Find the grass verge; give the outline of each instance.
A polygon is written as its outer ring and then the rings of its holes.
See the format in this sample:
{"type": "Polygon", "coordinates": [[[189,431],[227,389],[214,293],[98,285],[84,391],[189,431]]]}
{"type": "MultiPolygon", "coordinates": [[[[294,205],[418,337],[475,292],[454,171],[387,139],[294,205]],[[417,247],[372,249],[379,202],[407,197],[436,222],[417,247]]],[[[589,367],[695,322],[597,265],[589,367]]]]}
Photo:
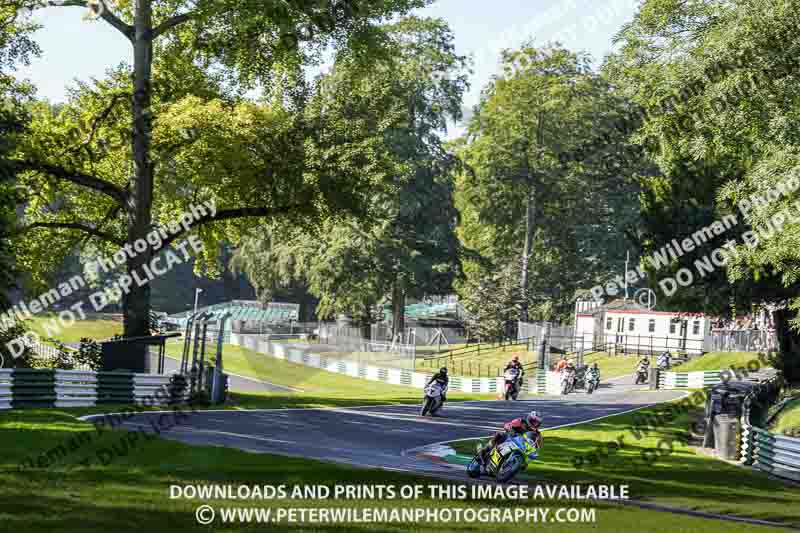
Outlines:
{"type": "Polygon", "coordinates": [[[747,367],[748,363],[753,364],[758,364],[759,368],[764,365],[760,362],[758,353],[748,352],[710,352],[702,356],[692,359],[681,365],[674,367],[674,371],[684,372],[693,371],[720,370],[732,367],[747,367]]]}
{"type": "MultiPolygon", "coordinates": [[[[485,349],[481,349],[480,353],[476,352],[465,355],[458,355],[451,360],[447,358],[438,358],[425,361],[417,360],[417,371],[428,371],[435,370],[442,366],[447,366],[452,375],[467,377],[497,377],[502,374],[504,368],[514,355],[518,356],[523,366],[537,362],[537,354],[526,350],[524,346],[517,346],[493,347],[489,346],[485,349]]],[[[530,371],[528,377],[532,377],[530,371]]]]}
{"type": "MultiPolygon", "coordinates": [[[[676,414],[669,404],[658,406],[581,425],[545,432],[542,452],[529,474],[537,480],[560,483],[589,483],[629,484],[631,498],[689,509],[748,517],[800,525],[800,491],[797,487],[772,479],[757,471],[730,464],[698,452],[688,431],[699,414],[693,411],[676,414]]],[[[464,457],[450,459],[463,462],[474,453],[476,441],[461,441],[450,444],[464,457]]]]}
{"type": "MultiPolygon", "coordinates": [[[[20,468],[19,464],[28,457],[52,448],[77,435],[96,432],[93,427],[74,418],[72,409],[6,411],[0,414],[0,530],[31,533],[84,531],[113,532],[223,531],[264,530],[264,524],[222,525],[218,519],[210,526],[198,526],[194,510],[200,505],[271,508],[275,510],[281,507],[310,508],[328,507],[373,508],[415,507],[420,508],[486,508],[516,509],[520,507],[583,507],[587,504],[566,501],[458,500],[432,496],[426,492],[419,500],[390,500],[371,497],[355,500],[306,498],[269,500],[191,500],[170,498],[170,486],[211,484],[265,486],[286,485],[289,491],[297,485],[390,485],[398,493],[402,484],[443,485],[440,481],[399,473],[346,467],[310,460],[247,452],[220,447],[192,446],[157,438],[132,445],[106,463],[80,467],[75,460],[57,461],[44,468],[20,468]]],[[[379,523],[319,524],[274,524],[266,526],[271,530],[358,531],[486,531],[488,526],[494,531],[519,531],[521,527],[572,533],[583,530],[610,532],[630,530],[657,532],[723,532],[782,531],[776,529],[596,504],[596,524],[557,523],[531,524],[440,523],[415,525],[379,523]]],[[[70,455],[71,459],[93,454],[100,450],[118,446],[122,432],[109,431],[70,455]]]]}
{"type": "MultiPolygon", "coordinates": [[[[380,404],[408,404],[421,402],[422,391],[414,388],[366,380],[285,361],[234,345],[224,345],[224,368],[228,372],[302,390],[293,394],[263,392],[248,394],[231,394],[231,406],[243,408],[322,407],[339,407],[380,404]]],[[[495,399],[489,395],[477,395],[452,392],[448,397],[449,401],[476,399],[495,399]]],[[[182,347],[177,344],[169,344],[168,355],[180,357],[182,347]]]]}
{"type": "Polygon", "coordinates": [[[54,337],[65,344],[78,343],[82,337],[97,340],[103,340],[123,333],[123,324],[117,321],[102,319],[93,319],[77,321],[71,326],[59,330],[54,334],[47,329],[59,328],[60,324],[55,315],[38,315],[31,318],[28,322],[29,329],[37,334],[42,338],[54,337]]]}
{"type": "Polygon", "coordinates": [[[773,422],[769,430],[775,433],[780,433],[792,436],[800,437],[800,397],[797,397],[786,405],[773,422]]]}
{"type": "Polygon", "coordinates": [[[584,364],[589,365],[596,362],[600,370],[601,379],[613,378],[633,373],[639,358],[634,355],[611,355],[602,352],[598,352],[584,356],[584,364]]]}

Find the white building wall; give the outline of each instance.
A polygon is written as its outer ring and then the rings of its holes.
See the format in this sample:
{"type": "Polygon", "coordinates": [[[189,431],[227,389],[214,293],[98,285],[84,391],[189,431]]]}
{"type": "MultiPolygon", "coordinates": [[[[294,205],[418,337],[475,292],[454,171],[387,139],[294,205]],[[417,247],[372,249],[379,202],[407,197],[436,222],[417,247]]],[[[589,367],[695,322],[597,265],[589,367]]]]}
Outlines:
{"type": "Polygon", "coordinates": [[[585,350],[590,350],[594,349],[594,331],[595,319],[593,315],[582,315],[578,314],[576,320],[576,337],[583,338],[583,346],[585,350]]]}
{"type": "Polygon", "coordinates": [[[610,311],[605,311],[602,322],[603,336],[606,343],[625,344],[630,349],[640,345],[643,349],[650,350],[651,345],[653,350],[685,351],[694,354],[702,353],[704,339],[710,328],[710,322],[706,316],[680,316],[676,313],[661,313],[610,311]],[[674,317],[686,322],[685,342],[683,338],[680,322],[672,323],[674,317]],[[620,331],[620,318],[622,322],[622,331],[620,331]]]}

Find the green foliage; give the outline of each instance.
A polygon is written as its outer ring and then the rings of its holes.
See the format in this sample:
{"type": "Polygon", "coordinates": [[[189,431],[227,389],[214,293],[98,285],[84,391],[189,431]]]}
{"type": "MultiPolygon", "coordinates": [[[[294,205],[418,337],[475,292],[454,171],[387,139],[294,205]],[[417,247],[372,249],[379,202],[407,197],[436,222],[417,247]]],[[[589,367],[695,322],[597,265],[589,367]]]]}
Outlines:
{"type": "Polygon", "coordinates": [[[82,338],[77,352],[72,355],[72,358],[75,363],[80,366],[85,366],[91,370],[98,371],[102,370],[102,348],[99,342],[92,339],[82,338]]]}
{"type": "MultiPolygon", "coordinates": [[[[31,273],[32,285],[41,287],[66,256],[89,243],[105,253],[143,237],[156,225],[173,221],[193,205],[214,199],[218,212],[192,225],[207,246],[198,266],[214,273],[221,241],[236,243],[251,225],[241,220],[260,216],[274,220],[281,217],[312,226],[343,211],[358,212],[372,186],[388,176],[380,147],[364,136],[360,113],[336,114],[331,122],[327,105],[348,103],[325,98],[325,86],[305,81],[304,68],[320,64],[323,52],[332,48],[365,70],[374,59],[385,57],[385,35],[378,26],[386,20],[427,4],[426,0],[372,0],[259,3],[246,0],[195,2],[191,0],[126,0],[105,4],[100,17],[133,44],[133,65],[121,64],[103,79],[74,87],[66,104],[54,108],[44,102],[31,106],[32,121],[26,133],[16,138],[15,167],[29,193],[25,200],[25,225],[19,229],[19,265],[31,273]],[[264,91],[257,103],[242,96],[257,87],[264,91]]],[[[150,287],[135,287],[123,300],[126,335],[147,334],[150,287]]],[[[18,0],[2,10],[0,21],[15,21],[48,4],[35,0],[18,0]]],[[[140,270],[156,251],[152,247],[128,261],[127,271],[140,270]]],[[[23,55],[25,43],[13,35],[4,41],[12,57],[23,55]]],[[[376,125],[381,128],[392,127],[391,119],[376,125]]]]}
{"type": "MultiPolygon", "coordinates": [[[[528,258],[527,265],[519,268],[519,290],[530,294],[520,298],[523,319],[538,313],[530,305],[538,305],[549,320],[569,313],[577,290],[589,288],[609,276],[625,257],[624,231],[637,220],[631,201],[638,190],[637,175],[644,168],[640,155],[628,144],[627,135],[637,125],[627,103],[617,96],[607,81],[590,70],[589,57],[552,44],[539,49],[528,43],[518,50],[503,52],[503,72],[486,87],[469,127],[467,137],[457,144],[467,169],[458,176],[457,204],[463,216],[459,234],[465,246],[474,249],[495,265],[488,272],[498,272],[515,257],[528,258]]],[[[467,273],[480,277],[486,275],[484,267],[468,266],[467,273]]]]}
{"type": "MultiPolygon", "coordinates": [[[[620,52],[608,62],[607,70],[623,92],[642,108],[645,120],[635,139],[655,158],[664,177],[647,183],[644,207],[647,226],[642,237],[644,251],[652,250],[683,234],[670,234],[672,229],[691,232],[725,213],[736,213],[740,225],[724,238],[736,240],[734,252],[727,255],[726,270],[703,281],[702,286],[681,293],[673,302],[715,313],[730,305],[764,301],[779,303],[789,299],[789,308],[780,312],[779,335],[786,375],[800,377],[800,344],[796,333],[789,334],[787,326],[800,327],[795,299],[800,282],[799,257],[800,223],[791,219],[777,232],[750,247],[742,242],[743,231],[764,228],[775,214],[788,208],[799,198],[796,191],[750,210],[745,216],[735,210],[745,199],[770,192],[796,172],[800,142],[796,127],[800,81],[797,68],[800,39],[797,34],[799,1],[743,0],[735,3],[716,1],[686,3],[662,0],[645,1],[635,20],[619,33],[620,52]]],[[[725,243],[716,242],[671,266],[675,269],[725,243]]]]}
{"type": "MultiPolygon", "coordinates": [[[[446,117],[459,117],[462,94],[466,88],[465,59],[454,53],[450,29],[440,20],[407,18],[384,28],[393,57],[376,65],[365,77],[361,66],[346,55],[338,56],[331,73],[319,80],[325,96],[316,105],[325,106],[325,120],[348,132],[354,119],[376,155],[374,161],[346,163],[372,171],[372,191],[361,206],[367,216],[324,219],[319,230],[282,224],[258,230],[257,235],[238,250],[234,264],[245,272],[263,296],[278,288],[302,282],[319,301],[317,312],[323,318],[346,312],[369,322],[375,320],[375,305],[387,294],[418,297],[449,292],[454,279],[460,275],[460,247],[454,231],[459,216],[453,204],[452,172],[457,162],[445,149],[438,133],[446,127],[446,117]]],[[[329,157],[343,157],[340,149],[329,157]]]]}
{"type": "MultiPolygon", "coordinates": [[[[35,26],[28,16],[19,16],[12,6],[0,5],[0,313],[4,313],[12,305],[10,291],[16,288],[20,270],[15,258],[16,250],[11,240],[17,220],[17,210],[20,200],[18,177],[9,158],[16,148],[14,140],[25,128],[28,118],[25,107],[31,88],[14,80],[11,74],[17,65],[27,62],[32,54],[38,52],[36,47],[29,37],[35,26]]],[[[6,344],[25,333],[27,327],[24,322],[19,322],[12,328],[0,329],[0,367],[29,366],[31,355],[27,348],[17,359],[13,358],[6,344]]]]}
{"type": "Polygon", "coordinates": [[[466,328],[470,337],[485,342],[499,341],[514,335],[516,325],[520,318],[520,312],[518,284],[520,261],[509,261],[496,273],[487,272],[479,276],[469,276],[461,288],[462,297],[461,302],[470,314],[466,321],[466,328]]]}

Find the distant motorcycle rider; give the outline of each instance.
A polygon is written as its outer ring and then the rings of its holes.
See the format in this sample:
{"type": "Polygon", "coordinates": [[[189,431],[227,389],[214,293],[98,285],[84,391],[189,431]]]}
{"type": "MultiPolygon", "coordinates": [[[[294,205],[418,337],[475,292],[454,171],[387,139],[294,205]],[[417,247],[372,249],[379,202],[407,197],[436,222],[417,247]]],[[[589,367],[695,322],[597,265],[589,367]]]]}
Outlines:
{"type": "Polygon", "coordinates": [[[524,369],[520,361],[518,355],[514,355],[509,363],[505,366],[504,372],[510,369],[515,369],[519,371],[518,378],[518,386],[521,387],[523,382],[524,369]]]}
{"type": "Polygon", "coordinates": [[[636,372],[636,377],[635,384],[646,383],[649,370],[650,362],[648,358],[643,356],[637,363],[636,372]]]}
{"type": "Polygon", "coordinates": [[[427,381],[426,387],[435,381],[442,386],[442,391],[441,398],[443,404],[446,400],[446,393],[448,388],[449,382],[448,371],[446,367],[442,367],[438,372],[434,374],[428,382],[427,381]]]}
{"type": "Polygon", "coordinates": [[[600,380],[600,373],[598,363],[594,362],[587,371],[586,376],[586,380],[593,379],[600,380]]]}
{"type": "Polygon", "coordinates": [[[482,468],[485,468],[491,451],[494,447],[502,443],[510,436],[515,435],[520,435],[530,432],[534,433],[534,438],[537,448],[541,448],[542,444],[542,436],[539,430],[542,423],[542,418],[537,411],[532,411],[524,416],[505,423],[501,431],[497,432],[493,438],[479,450],[478,455],[482,468]]]}

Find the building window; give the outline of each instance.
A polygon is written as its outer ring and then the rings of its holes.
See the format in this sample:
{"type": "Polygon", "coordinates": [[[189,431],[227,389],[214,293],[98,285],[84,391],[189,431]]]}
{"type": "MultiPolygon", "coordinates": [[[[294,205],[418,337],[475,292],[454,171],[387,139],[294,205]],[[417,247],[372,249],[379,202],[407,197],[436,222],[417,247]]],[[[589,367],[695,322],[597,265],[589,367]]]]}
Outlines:
{"type": "Polygon", "coordinates": [[[648,323],[648,332],[652,333],[655,332],[655,319],[650,319],[648,323]]]}
{"type": "Polygon", "coordinates": [[[671,320],[670,322],[669,333],[671,334],[675,334],[676,332],[676,324],[675,322],[671,320]]]}
{"type": "Polygon", "coordinates": [[[628,330],[630,331],[634,331],[635,329],[635,319],[631,318],[629,320],[629,325],[628,330]]]}
{"type": "Polygon", "coordinates": [[[699,320],[695,320],[693,324],[693,335],[699,335],[700,331],[700,322],[699,320]]]}
{"type": "Polygon", "coordinates": [[[611,330],[612,328],[612,318],[608,316],[606,324],[606,328],[607,330],[611,330]]]}

